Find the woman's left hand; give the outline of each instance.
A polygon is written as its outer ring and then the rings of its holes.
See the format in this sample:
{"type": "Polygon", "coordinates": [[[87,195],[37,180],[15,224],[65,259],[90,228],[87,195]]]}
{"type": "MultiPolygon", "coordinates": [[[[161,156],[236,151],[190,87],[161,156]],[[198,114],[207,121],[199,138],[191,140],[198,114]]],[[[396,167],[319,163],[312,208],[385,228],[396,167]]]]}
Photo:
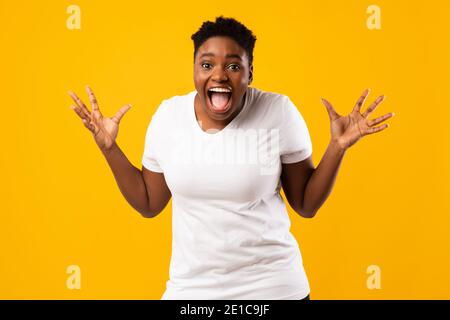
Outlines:
{"type": "Polygon", "coordinates": [[[364,136],[370,134],[382,131],[390,125],[386,123],[380,126],[375,126],[395,115],[393,112],[384,115],[372,120],[367,119],[369,116],[384,99],[384,95],[379,96],[363,113],[360,113],[361,108],[370,90],[366,89],[358,100],[351,113],[346,116],[339,115],[328,101],[322,98],[323,103],[327,109],[331,125],[331,137],[332,141],[337,142],[339,146],[345,150],[354,144],[364,136]]]}

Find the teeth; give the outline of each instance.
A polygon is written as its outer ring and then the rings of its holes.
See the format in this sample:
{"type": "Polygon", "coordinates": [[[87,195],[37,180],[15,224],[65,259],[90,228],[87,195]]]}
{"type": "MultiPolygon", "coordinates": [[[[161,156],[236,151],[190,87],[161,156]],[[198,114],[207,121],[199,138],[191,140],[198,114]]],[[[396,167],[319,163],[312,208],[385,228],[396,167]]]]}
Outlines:
{"type": "Polygon", "coordinates": [[[217,88],[211,88],[207,91],[220,92],[227,92],[227,93],[231,92],[231,90],[227,88],[215,87],[217,88]]]}

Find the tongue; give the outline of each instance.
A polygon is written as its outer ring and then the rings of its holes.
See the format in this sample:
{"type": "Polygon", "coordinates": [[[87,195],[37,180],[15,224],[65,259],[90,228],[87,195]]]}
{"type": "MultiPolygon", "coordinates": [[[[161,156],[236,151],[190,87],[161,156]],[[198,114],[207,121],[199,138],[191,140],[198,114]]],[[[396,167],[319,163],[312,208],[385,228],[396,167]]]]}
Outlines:
{"type": "Polygon", "coordinates": [[[215,109],[220,110],[224,110],[229,100],[230,96],[228,93],[223,93],[213,92],[211,96],[211,101],[215,109]]]}

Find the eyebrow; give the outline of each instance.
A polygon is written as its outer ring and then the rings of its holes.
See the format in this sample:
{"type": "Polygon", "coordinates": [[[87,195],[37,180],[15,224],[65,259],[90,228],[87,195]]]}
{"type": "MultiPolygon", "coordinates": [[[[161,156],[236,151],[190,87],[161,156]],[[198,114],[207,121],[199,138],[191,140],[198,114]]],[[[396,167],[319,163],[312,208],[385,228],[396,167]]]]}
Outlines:
{"type": "MultiPolygon", "coordinates": [[[[228,54],[227,53],[226,58],[236,58],[240,60],[241,62],[242,60],[242,59],[240,55],[236,54],[228,54]]],[[[201,54],[200,58],[207,56],[209,56],[214,57],[215,55],[214,54],[210,52],[206,52],[206,53],[201,54]]]]}

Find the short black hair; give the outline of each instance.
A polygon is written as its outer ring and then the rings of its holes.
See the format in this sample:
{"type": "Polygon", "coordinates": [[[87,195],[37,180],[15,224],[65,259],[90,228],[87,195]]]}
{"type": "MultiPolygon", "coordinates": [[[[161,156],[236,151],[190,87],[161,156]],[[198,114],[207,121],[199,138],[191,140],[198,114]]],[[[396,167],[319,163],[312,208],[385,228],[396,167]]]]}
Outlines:
{"type": "Polygon", "coordinates": [[[256,40],[256,36],[248,28],[238,21],[233,18],[226,18],[221,16],[216,18],[215,22],[208,21],[204,22],[197,32],[192,35],[191,38],[194,43],[194,60],[200,46],[208,39],[215,36],[226,36],[231,38],[237,42],[246,52],[249,60],[249,66],[251,66],[253,62],[253,51],[256,40]]]}

